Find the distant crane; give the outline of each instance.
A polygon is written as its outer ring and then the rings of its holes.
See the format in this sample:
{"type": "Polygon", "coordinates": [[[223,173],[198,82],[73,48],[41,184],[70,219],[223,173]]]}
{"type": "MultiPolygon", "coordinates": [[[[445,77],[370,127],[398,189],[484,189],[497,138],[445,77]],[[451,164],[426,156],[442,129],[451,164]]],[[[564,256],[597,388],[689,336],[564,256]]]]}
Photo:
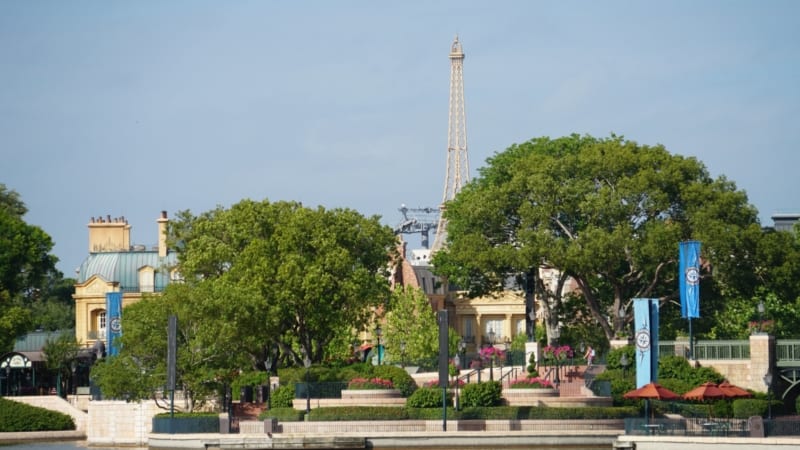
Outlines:
{"type": "Polygon", "coordinates": [[[421,233],[421,244],[423,248],[429,248],[429,234],[431,229],[436,229],[438,222],[438,218],[439,208],[430,207],[420,208],[409,208],[403,203],[399,209],[403,216],[403,221],[394,228],[395,234],[408,234],[421,233]]]}

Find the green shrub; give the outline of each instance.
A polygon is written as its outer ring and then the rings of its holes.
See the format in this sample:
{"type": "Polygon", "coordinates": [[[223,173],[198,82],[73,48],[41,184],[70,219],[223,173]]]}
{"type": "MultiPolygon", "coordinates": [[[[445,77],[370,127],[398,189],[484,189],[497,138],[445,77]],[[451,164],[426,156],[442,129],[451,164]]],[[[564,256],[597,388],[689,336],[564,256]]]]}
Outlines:
{"type": "Polygon", "coordinates": [[[2,398],[0,398],[0,432],[20,432],[74,430],[75,426],[74,420],[69,415],[33,406],[2,398]]]}
{"type": "Polygon", "coordinates": [[[529,363],[526,369],[529,377],[539,377],[539,373],[537,369],[536,368],[536,353],[532,352],[529,357],[528,362],[529,363]]]}
{"type": "MultiPolygon", "coordinates": [[[[442,420],[441,394],[440,392],[439,408],[411,408],[409,407],[405,408],[409,419],[414,420],[442,420]]],[[[456,420],[460,418],[460,412],[456,411],[450,406],[447,407],[447,419],[456,420]]]]}
{"type": "Polygon", "coordinates": [[[380,366],[374,366],[373,373],[375,377],[391,380],[395,389],[398,389],[403,397],[408,397],[417,389],[417,385],[413,378],[406,370],[400,367],[388,365],[382,365],[380,366]]]}
{"type": "MultiPolygon", "coordinates": [[[[409,397],[408,397],[406,405],[411,408],[442,408],[442,390],[439,388],[427,388],[423,387],[418,389],[409,397]]],[[[452,404],[452,393],[448,392],[447,397],[447,403],[448,405],[452,404]]]]}
{"type": "Polygon", "coordinates": [[[405,408],[395,407],[381,407],[377,406],[371,407],[360,406],[356,407],[352,406],[347,406],[343,407],[332,407],[318,408],[311,411],[310,420],[317,421],[340,421],[363,420],[407,420],[408,416],[405,408]]]}
{"type": "Polygon", "coordinates": [[[278,408],[274,407],[265,411],[263,411],[257,419],[262,420],[273,418],[283,422],[293,422],[302,421],[305,413],[305,411],[297,410],[292,407],[280,407],[278,408]]]}
{"type": "Polygon", "coordinates": [[[762,416],[766,415],[768,408],[768,402],[760,399],[736,399],[733,403],[733,417],[740,419],[745,419],[754,416],[762,416]]]}
{"type": "Polygon", "coordinates": [[[495,406],[501,404],[502,394],[502,387],[499,381],[487,381],[489,382],[474,383],[468,384],[462,389],[461,400],[461,405],[468,407],[495,406]]]}
{"type": "Polygon", "coordinates": [[[271,406],[274,408],[285,408],[293,406],[293,400],[295,396],[294,385],[281,385],[276,389],[272,391],[271,396],[271,406]]]}

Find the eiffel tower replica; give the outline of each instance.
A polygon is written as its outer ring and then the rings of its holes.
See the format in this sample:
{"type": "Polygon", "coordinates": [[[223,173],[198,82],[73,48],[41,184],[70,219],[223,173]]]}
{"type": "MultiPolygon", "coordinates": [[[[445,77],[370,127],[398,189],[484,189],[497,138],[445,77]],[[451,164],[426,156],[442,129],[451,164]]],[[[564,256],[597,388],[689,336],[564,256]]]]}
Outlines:
{"type": "Polygon", "coordinates": [[[443,248],[447,235],[447,221],[444,215],[447,202],[454,199],[456,195],[469,180],[469,167],[467,149],[466,120],[465,111],[463,74],[463,64],[465,56],[457,35],[452,45],[449,56],[451,63],[449,105],[448,138],[446,173],[443,196],[439,209],[440,213],[433,245],[431,249],[431,253],[443,248]]]}

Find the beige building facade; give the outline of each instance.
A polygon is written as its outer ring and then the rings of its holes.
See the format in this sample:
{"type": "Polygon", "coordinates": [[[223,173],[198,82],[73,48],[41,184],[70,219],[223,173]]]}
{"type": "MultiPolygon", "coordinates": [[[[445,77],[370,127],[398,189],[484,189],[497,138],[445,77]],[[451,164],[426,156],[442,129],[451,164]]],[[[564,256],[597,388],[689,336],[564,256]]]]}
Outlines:
{"type": "Polygon", "coordinates": [[[89,237],[89,254],[79,268],[73,296],[75,303],[75,332],[77,341],[88,347],[98,347],[101,343],[106,346],[110,324],[107,319],[106,302],[107,293],[122,292],[122,307],[137,302],[146,294],[160,292],[170,283],[180,279],[176,269],[177,257],[175,253],[168,250],[166,243],[167,212],[162,212],[157,221],[158,244],[151,246],[131,244],[131,227],[124,218],[99,217],[91,219],[88,225],[89,237]]]}

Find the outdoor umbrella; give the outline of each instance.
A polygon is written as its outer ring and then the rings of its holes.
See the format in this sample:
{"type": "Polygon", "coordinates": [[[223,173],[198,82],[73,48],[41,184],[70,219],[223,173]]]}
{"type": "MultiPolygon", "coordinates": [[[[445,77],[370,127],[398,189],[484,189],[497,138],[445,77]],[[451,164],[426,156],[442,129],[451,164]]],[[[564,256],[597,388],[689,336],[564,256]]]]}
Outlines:
{"type": "Polygon", "coordinates": [[[697,400],[701,401],[724,398],[727,397],[725,393],[713,383],[707,382],[683,394],[683,398],[689,400],[697,400]]]}
{"type": "Polygon", "coordinates": [[[718,388],[724,393],[727,398],[743,398],[750,397],[753,395],[746,390],[730,383],[726,380],[718,385],[718,388]]]}
{"type": "Polygon", "coordinates": [[[680,398],[679,395],[655,382],[651,382],[635,390],[623,394],[623,397],[629,399],[645,399],[645,417],[649,424],[649,417],[648,413],[649,407],[649,402],[651,399],[662,400],[675,400],[680,398]]]}
{"type": "MultiPolygon", "coordinates": [[[[695,400],[702,401],[726,398],[725,393],[713,383],[707,382],[683,394],[683,398],[689,400],[695,400]]],[[[709,418],[712,412],[710,404],[709,407],[709,418]]]]}
{"type": "Polygon", "coordinates": [[[646,399],[669,400],[675,400],[680,398],[679,395],[655,382],[651,382],[635,390],[625,393],[622,397],[629,399],[646,399]]]}

